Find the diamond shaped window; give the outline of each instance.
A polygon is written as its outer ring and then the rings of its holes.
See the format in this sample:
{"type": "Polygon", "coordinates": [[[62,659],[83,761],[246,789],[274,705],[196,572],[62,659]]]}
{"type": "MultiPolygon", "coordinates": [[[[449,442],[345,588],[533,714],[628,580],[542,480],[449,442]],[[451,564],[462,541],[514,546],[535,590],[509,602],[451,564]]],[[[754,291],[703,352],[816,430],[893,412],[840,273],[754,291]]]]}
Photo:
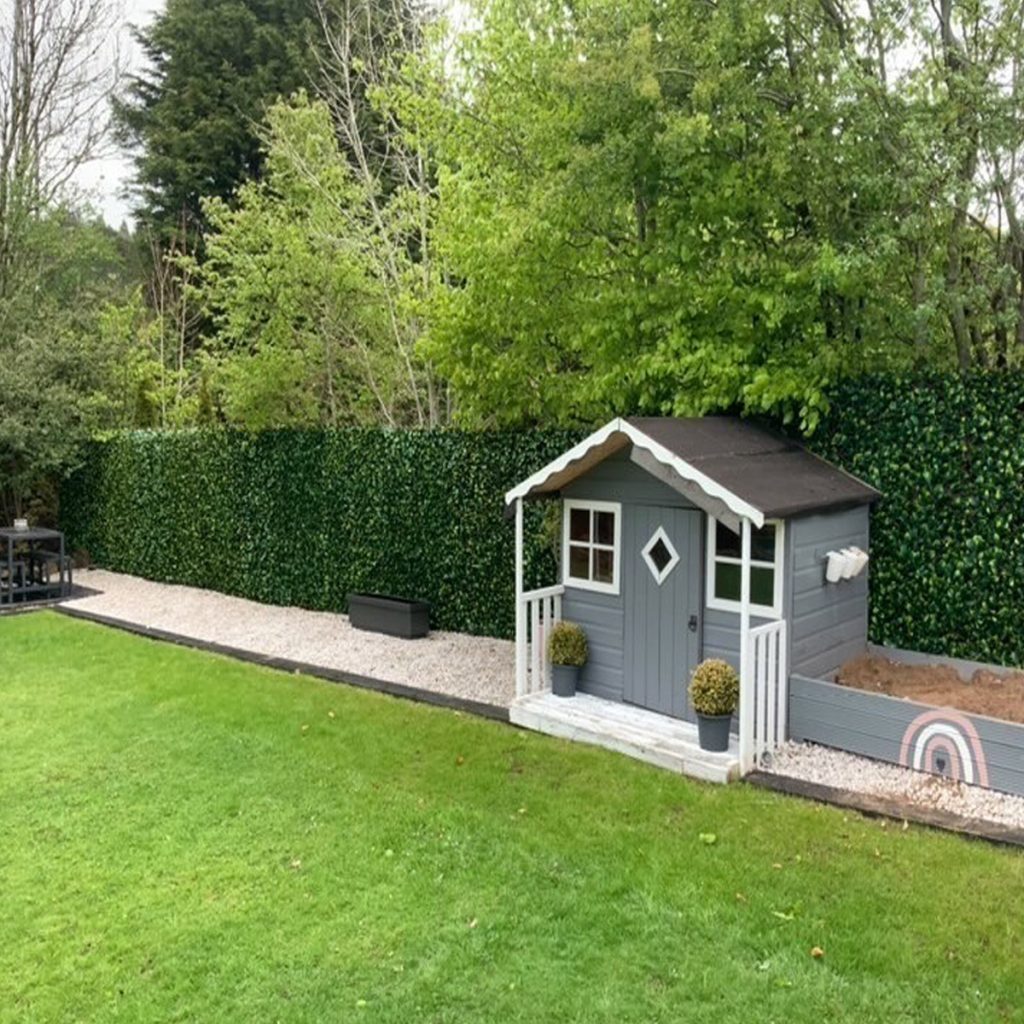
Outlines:
{"type": "Polygon", "coordinates": [[[663,527],[659,526],[644,548],[642,554],[656,582],[660,586],[669,575],[679,561],[679,555],[663,527]]]}

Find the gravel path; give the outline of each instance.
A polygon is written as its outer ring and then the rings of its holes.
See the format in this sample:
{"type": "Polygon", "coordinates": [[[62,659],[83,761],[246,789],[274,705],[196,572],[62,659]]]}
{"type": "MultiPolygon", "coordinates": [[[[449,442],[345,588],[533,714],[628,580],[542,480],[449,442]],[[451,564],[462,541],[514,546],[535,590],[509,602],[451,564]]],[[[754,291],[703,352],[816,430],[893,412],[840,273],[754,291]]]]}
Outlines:
{"type": "Polygon", "coordinates": [[[903,801],[979,820],[985,820],[1012,827],[1024,828],[1024,798],[1001,793],[812,744],[789,743],[775,752],[769,771],[781,775],[861,793],[903,801]]]}
{"type": "Polygon", "coordinates": [[[92,612],[117,620],[270,656],[279,657],[471,700],[507,707],[514,697],[514,646],[513,642],[446,632],[432,632],[425,639],[405,640],[353,629],[346,615],[267,605],[196,588],[147,581],[136,577],[99,570],[83,570],[75,573],[75,583],[98,593],[65,602],[65,606],[92,612]]]}

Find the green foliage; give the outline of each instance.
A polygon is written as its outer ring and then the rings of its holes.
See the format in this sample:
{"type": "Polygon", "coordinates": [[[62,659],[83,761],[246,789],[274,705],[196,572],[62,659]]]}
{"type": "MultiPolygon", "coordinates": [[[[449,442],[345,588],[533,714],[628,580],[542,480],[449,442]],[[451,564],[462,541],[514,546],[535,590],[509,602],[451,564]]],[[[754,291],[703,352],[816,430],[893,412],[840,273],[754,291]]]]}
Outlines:
{"type": "Polygon", "coordinates": [[[340,152],[327,107],[298,93],[289,104],[277,104],[268,111],[268,148],[263,179],[240,186],[231,205],[215,198],[204,204],[209,224],[204,262],[197,269],[197,295],[210,317],[212,329],[205,340],[214,397],[226,422],[250,429],[295,426],[416,423],[415,393],[423,367],[415,367],[392,338],[391,325],[411,311],[392,308],[369,255],[375,249],[377,230],[369,215],[365,191],[340,152]]]}
{"type": "MultiPolygon", "coordinates": [[[[341,610],[350,590],[387,591],[432,602],[435,626],[510,637],[513,626],[512,531],[502,517],[502,493],[579,439],[572,432],[482,433],[349,431],[281,431],[255,435],[221,431],[119,434],[90,448],[86,465],[65,486],[64,518],[74,545],[87,549],[100,565],[157,579],[206,586],[267,601],[341,610]]],[[[880,489],[884,496],[871,515],[871,638],[877,642],[942,654],[1024,666],[1024,373],[866,379],[844,385],[833,396],[833,408],[812,443],[821,454],[880,489]]],[[[549,585],[556,564],[543,504],[527,507],[527,586],[549,585]]]]}
{"type": "Polygon", "coordinates": [[[579,624],[567,621],[558,621],[553,625],[547,640],[548,654],[552,663],[556,665],[581,667],[586,664],[588,656],[588,645],[585,632],[579,624]]]}
{"type": "Polygon", "coordinates": [[[131,79],[126,94],[114,108],[123,138],[137,148],[136,179],[142,220],[166,235],[184,225],[189,228],[201,222],[200,197],[228,197],[240,183],[258,175],[263,162],[257,128],[269,103],[306,85],[317,64],[309,43],[315,10],[309,0],[170,0],[164,10],[137,35],[149,66],[131,79]]]}
{"type": "Polygon", "coordinates": [[[813,442],[820,453],[880,489],[884,496],[872,512],[870,580],[870,635],[876,643],[1024,667],[1024,373],[872,378],[846,384],[835,394],[833,409],[813,442]]]}
{"type": "Polygon", "coordinates": [[[80,448],[94,429],[119,425],[125,408],[133,403],[137,368],[133,339],[120,330],[112,310],[128,289],[123,277],[124,264],[117,237],[108,228],[65,209],[56,209],[22,224],[17,263],[0,287],[0,514],[6,523],[75,463],[80,448]]]}
{"type": "Polygon", "coordinates": [[[735,669],[722,659],[705,659],[694,669],[689,686],[689,694],[695,710],[703,715],[714,716],[731,715],[737,708],[739,697],[739,678],[735,669]]]}
{"type": "MultiPolygon", "coordinates": [[[[577,438],[560,431],[526,433],[392,432],[354,429],[342,431],[273,431],[260,434],[220,431],[124,432],[90,446],[84,466],[69,480],[62,494],[63,521],[73,548],[86,550],[98,565],[150,578],[211,588],[266,602],[342,611],[348,592],[367,591],[427,600],[435,627],[508,638],[514,630],[514,529],[503,515],[505,491],[573,444],[577,438]]],[[[526,586],[550,585],[555,569],[550,550],[540,536],[542,507],[527,509],[526,586]]]]}
{"type": "Polygon", "coordinates": [[[817,6],[773,2],[704,4],[589,0],[575,5],[497,0],[481,5],[480,27],[460,40],[462,87],[418,108],[420,130],[432,137],[440,166],[436,245],[446,258],[451,286],[438,292],[424,349],[454,384],[466,423],[587,423],[619,410],[682,414],[734,409],[778,416],[813,430],[839,374],[912,360],[908,314],[891,292],[902,252],[894,240],[890,197],[876,180],[883,140],[852,121],[836,35],[817,6]]]}

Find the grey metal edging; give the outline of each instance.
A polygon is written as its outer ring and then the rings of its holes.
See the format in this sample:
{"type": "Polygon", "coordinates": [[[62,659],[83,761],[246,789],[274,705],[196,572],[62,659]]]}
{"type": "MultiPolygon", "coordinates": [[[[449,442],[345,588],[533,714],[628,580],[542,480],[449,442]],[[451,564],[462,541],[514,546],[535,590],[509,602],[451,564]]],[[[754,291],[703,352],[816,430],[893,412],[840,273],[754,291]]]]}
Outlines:
{"type": "Polygon", "coordinates": [[[268,668],[290,673],[298,673],[335,683],[345,684],[400,698],[454,710],[501,722],[509,722],[508,707],[468,699],[299,661],[262,654],[134,623],[78,608],[58,606],[50,609],[66,616],[110,627],[151,639],[227,657],[268,668]]]}

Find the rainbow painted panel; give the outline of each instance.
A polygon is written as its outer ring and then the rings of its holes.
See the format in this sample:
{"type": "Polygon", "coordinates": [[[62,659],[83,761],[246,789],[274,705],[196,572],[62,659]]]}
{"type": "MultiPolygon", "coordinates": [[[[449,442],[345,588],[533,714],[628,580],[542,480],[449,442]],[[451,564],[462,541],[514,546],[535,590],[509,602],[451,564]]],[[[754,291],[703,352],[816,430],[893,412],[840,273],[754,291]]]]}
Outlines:
{"type": "Polygon", "coordinates": [[[790,677],[789,735],[792,739],[813,742],[971,784],[1024,796],[1024,725],[843,687],[830,682],[794,675],[790,677]]]}

